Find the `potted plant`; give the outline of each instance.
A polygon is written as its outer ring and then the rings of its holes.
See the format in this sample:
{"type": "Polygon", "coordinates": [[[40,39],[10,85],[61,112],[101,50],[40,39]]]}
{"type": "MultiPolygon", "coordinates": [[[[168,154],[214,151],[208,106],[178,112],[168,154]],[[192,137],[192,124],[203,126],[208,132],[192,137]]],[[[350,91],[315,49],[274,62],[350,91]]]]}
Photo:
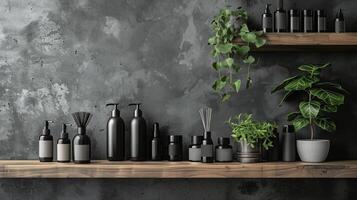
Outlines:
{"type": "Polygon", "coordinates": [[[213,36],[208,39],[208,43],[212,46],[211,54],[214,59],[212,66],[217,73],[218,77],[214,82],[212,88],[218,93],[219,93],[223,102],[228,100],[233,92],[239,92],[241,85],[241,80],[233,76],[238,73],[243,65],[248,65],[246,85],[247,89],[253,83],[250,74],[250,66],[255,63],[255,58],[249,54],[251,48],[254,47],[259,48],[265,44],[266,40],[262,38],[263,32],[261,31],[252,31],[248,28],[247,23],[248,16],[246,11],[240,7],[234,10],[227,7],[220,10],[218,14],[214,18],[211,24],[212,26],[213,36]],[[240,43],[234,42],[236,38],[240,38],[240,43]]]}
{"type": "Polygon", "coordinates": [[[339,106],[344,104],[345,95],[348,92],[342,88],[340,84],[323,81],[320,75],[321,71],[330,65],[329,63],[322,65],[302,65],[298,68],[303,74],[291,77],[285,80],[272,90],[272,93],[281,90],[285,92],[284,96],[280,104],[285,101],[290,96],[294,95],[300,100],[297,111],[288,114],[287,119],[293,123],[296,131],[298,131],[307,126],[309,126],[310,134],[310,139],[304,140],[297,140],[297,148],[300,159],[305,162],[324,162],[329,152],[330,145],[330,141],[323,139],[315,139],[315,128],[317,127],[329,132],[334,132],[336,129],[336,124],[329,116],[329,114],[337,112],[339,106]]]}
{"type": "Polygon", "coordinates": [[[261,146],[267,150],[274,145],[272,139],[275,137],[274,130],[277,126],[275,124],[267,122],[259,122],[253,119],[252,114],[239,114],[227,122],[232,130],[232,137],[234,141],[238,143],[238,149],[237,156],[239,161],[244,162],[259,162],[261,158],[261,146]]]}

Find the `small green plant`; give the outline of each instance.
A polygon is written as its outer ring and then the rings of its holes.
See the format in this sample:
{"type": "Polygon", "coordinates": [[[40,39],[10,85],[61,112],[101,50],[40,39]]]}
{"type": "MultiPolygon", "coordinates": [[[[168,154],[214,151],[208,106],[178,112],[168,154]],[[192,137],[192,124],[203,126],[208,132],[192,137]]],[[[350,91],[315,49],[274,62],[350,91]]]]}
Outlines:
{"type": "Polygon", "coordinates": [[[244,9],[240,7],[234,10],[227,7],[220,10],[211,23],[213,32],[213,36],[209,38],[208,43],[213,47],[211,54],[215,60],[212,65],[213,69],[217,72],[218,76],[212,87],[215,91],[219,93],[223,102],[228,100],[234,92],[238,93],[241,87],[241,80],[233,77],[234,73],[238,73],[242,65],[248,65],[246,88],[250,88],[252,81],[250,74],[250,66],[255,63],[255,59],[252,55],[248,55],[253,45],[258,48],[264,45],[266,41],[262,38],[263,32],[261,31],[250,31],[247,25],[248,14],[244,9]],[[234,42],[236,38],[240,38],[241,43],[234,42]]]}
{"type": "Polygon", "coordinates": [[[240,114],[231,119],[227,122],[231,128],[232,130],[232,138],[237,142],[241,141],[245,141],[253,148],[258,142],[262,142],[262,146],[266,149],[273,147],[272,140],[275,136],[274,134],[274,130],[277,126],[273,123],[267,122],[259,122],[254,120],[252,116],[252,114],[240,114]]]}
{"type": "Polygon", "coordinates": [[[344,105],[345,94],[349,94],[346,90],[342,88],[340,84],[322,81],[320,75],[321,71],[330,65],[329,63],[322,65],[301,65],[298,69],[303,72],[303,74],[291,77],[285,80],[272,90],[272,93],[282,90],[286,93],[281,101],[280,105],[290,96],[294,94],[296,98],[303,99],[299,104],[297,111],[287,114],[288,121],[291,121],[297,131],[309,125],[310,127],[311,140],[314,139],[314,127],[317,126],[326,131],[331,132],[336,131],[336,126],[334,121],[328,117],[328,114],[337,112],[338,106],[344,105]]]}

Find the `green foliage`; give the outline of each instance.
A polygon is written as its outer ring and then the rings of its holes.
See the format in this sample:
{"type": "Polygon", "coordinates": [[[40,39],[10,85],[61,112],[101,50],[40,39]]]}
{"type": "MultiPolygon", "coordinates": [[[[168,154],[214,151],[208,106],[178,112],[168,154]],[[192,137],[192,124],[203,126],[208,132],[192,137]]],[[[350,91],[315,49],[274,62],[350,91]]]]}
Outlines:
{"type": "Polygon", "coordinates": [[[311,139],[314,139],[314,125],[329,132],[332,132],[336,130],[336,126],[334,121],[328,117],[329,113],[337,112],[338,106],[344,105],[345,94],[349,93],[343,89],[341,85],[334,83],[321,81],[320,76],[321,70],[329,66],[329,63],[320,66],[316,65],[301,65],[298,69],[303,72],[303,74],[286,79],[273,89],[272,93],[282,90],[285,92],[282,102],[286,101],[286,97],[294,93],[301,95],[302,100],[299,104],[298,111],[290,113],[287,117],[294,125],[296,130],[299,130],[309,125],[310,125],[311,139]]]}
{"type": "Polygon", "coordinates": [[[273,146],[272,142],[272,138],[275,137],[274,132],[275,127],[276,129],[276,125],[272,123],[266,122],[259,122],[254,120],[251,114],[240,114],[231,119],[227,122],[231,128],[232,130],[232,138],[237,142],[242,141],[246,141],[250,146],[254,148],[254,147],[257,143],[261,141],[262,142],[262,146],[266,149],[268,149],[273,146]]]}
{"type": "Polygon", "coordinates": [[[212,46],[212,50],[211,54],[216,61],[212,64],[212,68],[217,71],[218,77],[214,82],[212,88],[219,93],[223,102],[229,100],[233,92],[234,93],[239,93],[241,86],[241,80],[234,77],[235,74],[239,73],[241,66],[248,65],[248,70],[246,86],[248,88],[251,86],[252,82],[249,71],[250,66],[256,62],[256,60],[253,56],[249,54],[252,46],[258,48],[264,45],[266,41],[261,38],[263,31],[250,31],[247,22],[248,17],[247,12],[242,8],[240,7],[232,11],[230,8],[224,8],[220,10],[211,23],[213,32],[213,36],[208,39],[208,43],[212,46]],[[234,42],[235,38],[240,38],[241,43],[234,42]]]}

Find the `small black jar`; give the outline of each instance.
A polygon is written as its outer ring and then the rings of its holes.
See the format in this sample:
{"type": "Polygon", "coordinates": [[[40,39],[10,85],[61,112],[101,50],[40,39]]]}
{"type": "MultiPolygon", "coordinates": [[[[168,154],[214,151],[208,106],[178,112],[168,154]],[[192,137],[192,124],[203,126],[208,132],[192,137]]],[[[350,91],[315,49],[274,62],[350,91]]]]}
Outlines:
{"type": "Polygon", "coordinates": [[[232,147],[230,144],[230,140],[229,138],[219,137],[218,140],[218,144],[215,149],[216,155],[216,162],[230,162],[234,159],[232,158],[233,152],[232,147]]]}
{"type": "Polygon", "coordinates": [[[191,145],[189,147],[189,161],[196,162],[200,162],[201,160],[201,147],[203,139],[203,136],[191,136],[191,145]]]}
{"type": "Polygon", "coordinates": [[[169,136],[168,153],[169,157],[169,161],[182,161],[183,157],[182,146],[182,135],[171,135],[169,136]]]}

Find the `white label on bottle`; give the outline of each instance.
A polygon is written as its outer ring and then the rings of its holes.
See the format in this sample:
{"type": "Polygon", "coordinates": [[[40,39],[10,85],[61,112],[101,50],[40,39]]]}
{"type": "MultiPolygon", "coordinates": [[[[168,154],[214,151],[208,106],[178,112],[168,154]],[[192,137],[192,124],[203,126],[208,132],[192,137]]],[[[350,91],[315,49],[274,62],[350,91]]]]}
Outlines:
{"type": "Polygon", "coordinates": [[[69,161],[70,159],[70,144],[57,144],[57,161],[69,161]]]}
{"type": "Polygon", "coordinates": [[[52,140],[49,140],[45,141],[39,141],[39,157],[42,158],[52,158],[53,156],[53,142],[52,140]]]}
{"type": "Polygon", "coordinates": [[[189,148],[189,160],[192,161],[201,161],[201,148],[189,148]]]}
{"type": "Polygon", "coordinates": [[[232,161],[232,149],[228,148],[230,149],[216,149],[216,160],[222,162],[232,161]]]}
{"type": "Polygon", "coordinates": [[[89,145],[74,145],[74,158],[72,158],[76,161],[88,161],[90,160],[89,153],[89,145]]]}

